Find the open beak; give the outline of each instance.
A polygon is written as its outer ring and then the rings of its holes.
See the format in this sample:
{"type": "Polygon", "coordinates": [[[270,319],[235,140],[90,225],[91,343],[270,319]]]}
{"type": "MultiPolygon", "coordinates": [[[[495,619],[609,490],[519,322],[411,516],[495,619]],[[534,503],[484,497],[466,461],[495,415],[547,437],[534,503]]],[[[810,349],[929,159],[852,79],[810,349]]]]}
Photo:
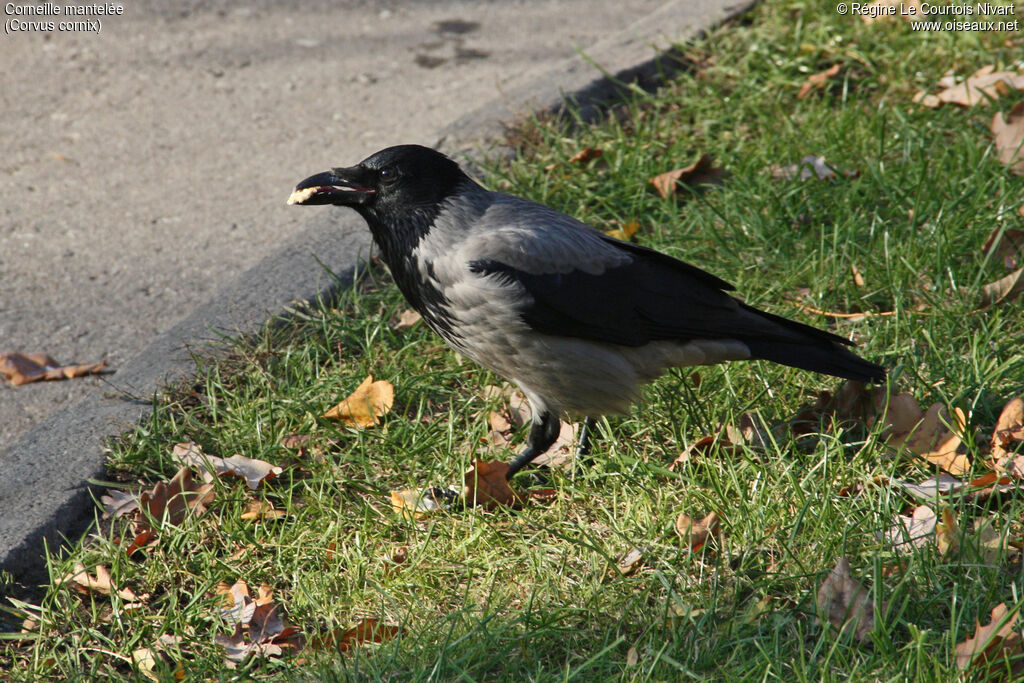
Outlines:
{"type": "Polygon", "coordinates": [[[286,204],[315,205],[325,205],[330,204],[348,206],[364,204],[371,200],[376,193],[374,189],[358,181],[366,173],[361,169],[355,168],[338,168],[311,176],[298,183],[288,199],[286,204]]]}

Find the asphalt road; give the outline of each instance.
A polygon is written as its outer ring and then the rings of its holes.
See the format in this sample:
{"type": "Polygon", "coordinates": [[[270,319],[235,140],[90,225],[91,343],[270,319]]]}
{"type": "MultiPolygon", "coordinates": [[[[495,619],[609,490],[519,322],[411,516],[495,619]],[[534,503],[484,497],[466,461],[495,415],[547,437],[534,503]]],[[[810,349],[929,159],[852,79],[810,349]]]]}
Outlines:
{"type": "MultiPolygon", "coordinates": [[[[46,352],[61,362],[107,362],[114,371],[222,286],[274,250],[310,216],[283,203],[294,183],[314,170],[350,164],[387,145],[410,142],[433,145],[437,131],[466,112],[515,88],[664,4],[664,0],[555,0],[415,2],[192,1],[169,3],[121,3],[123,14],[101,17],[100,31],[21,30],[0,36],[0,141],[0,195],[0,351],[46,352]]],[[[103,378],[12,386],[0,381],[0,444],[9,444],[44,417],[84,397],[110,391],[103,378]]],[[[61,21],[69,17],[15,15],[3,4],[0,15],[5,21],[61,21]]]]}

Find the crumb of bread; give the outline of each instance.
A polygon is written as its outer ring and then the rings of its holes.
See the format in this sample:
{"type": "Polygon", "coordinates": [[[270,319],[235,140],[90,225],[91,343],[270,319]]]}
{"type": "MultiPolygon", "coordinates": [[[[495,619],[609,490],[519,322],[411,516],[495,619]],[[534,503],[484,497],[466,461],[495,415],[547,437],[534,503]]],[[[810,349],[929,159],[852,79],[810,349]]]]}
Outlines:
{"type": "Polygon", "coordinates": [[[287,205],[302,204],[312,197],[316,192],[317,187],[309,187],[301,190],[294,190],[289,197],[287,201],[287,205]]]}

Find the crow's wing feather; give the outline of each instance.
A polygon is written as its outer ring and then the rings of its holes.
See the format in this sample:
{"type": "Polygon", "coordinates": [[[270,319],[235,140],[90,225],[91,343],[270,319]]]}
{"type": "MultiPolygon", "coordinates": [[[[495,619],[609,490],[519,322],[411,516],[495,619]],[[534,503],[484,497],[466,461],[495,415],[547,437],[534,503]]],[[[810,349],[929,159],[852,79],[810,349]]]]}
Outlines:
{"type": "Polygon", "coordinates": [[[479,223],[486,228],[465,243],[457,257],[477,276],[498,278],[528,295],[518,301],[521,318],[538,332],[638,347],[657,340],[689,341],[699,339],[754,339],[789,343],[806,341],[850,343],[830,333],[752,309],[722,290],[732,290],[728,283],[696,267],[652,249],[611,238],[597,230],[549,207],[506,195],[494,194],[479,223]]]}

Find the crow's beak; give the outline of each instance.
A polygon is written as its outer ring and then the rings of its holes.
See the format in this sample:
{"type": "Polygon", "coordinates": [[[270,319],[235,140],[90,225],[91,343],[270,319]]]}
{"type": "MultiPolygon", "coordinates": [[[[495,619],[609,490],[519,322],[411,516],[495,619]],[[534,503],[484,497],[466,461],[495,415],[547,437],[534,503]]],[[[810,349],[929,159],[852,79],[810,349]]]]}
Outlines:
{"type": "Polygon", "coordinates": [[[352,168],[338,168],[306,178],[297,185],[287,200],[287,204],[316,205],[330,204],[348,206],[365,204],[373,198],[376,192],[372,187],[368,187],[364,179],[367,173],[358,167],[352,168]]]}

